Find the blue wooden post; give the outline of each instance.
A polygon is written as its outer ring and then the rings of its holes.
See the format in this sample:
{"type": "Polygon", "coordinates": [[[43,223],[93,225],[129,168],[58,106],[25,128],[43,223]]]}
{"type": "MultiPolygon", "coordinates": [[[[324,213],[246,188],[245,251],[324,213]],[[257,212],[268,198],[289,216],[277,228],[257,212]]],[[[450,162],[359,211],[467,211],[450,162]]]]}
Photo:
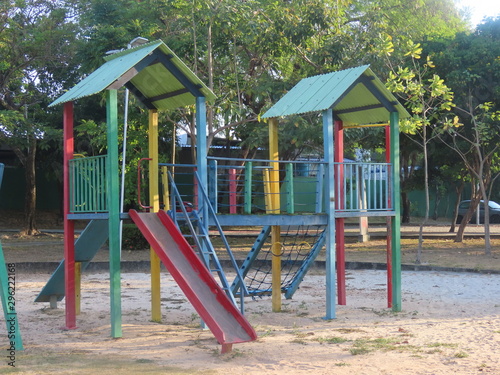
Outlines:
{"type": "MultiPolygon", "coordinates": [[[[205,97],[196,97],[196,123],[197,149],[196,151],[197,169],[199,180],[198,182],[203,190],[208,191],[208,184],[207,147],[207,139],[206,106],[206,102],[205,97]]],[[[208,225],[208,202],[204,202],[199,212],[201,220],[199,225],[204,227],[205,233],[208,233],[209,226],[208,225]]],[[[203,240],[201,252],[203,254],[207,254],[207,245],[203,240]]],[[[205,322],[201,321],[201,327],[206,328],[205,322]]],[[[198,192],[197,193],[199,205],[201,196],[198,192]]],[[[206,261],[208,260],[206,255],[204,255],[206,261]]]]}
{"type": "Polygon", "coordinates": [[[325,177],[326,181],[325,204],[325,212],[328,216],[328,223],[325,234],[326,234],[326,314],[325,319],[332,319],[336,318],[336,276],[335,261],[336,257],[335,238],[335,196],[334,173],[334,161],[333,138],[333,112],[331,108],[323,112],[324,157],[326,165],[326,172],[325,177]]]}
{"type": "MultiPolygon", "coordinates": [[[[208,191],[207,184],[207,152],[206,107],[205,97],[196,97],[196,124],[197,148],[196,152],[197,164],[197,169],[201,186],[206,191],[208,191]]],[[[208,208],[206,204],[202,208],[201,216],[202,222],[208,233],[208,208]]]]}

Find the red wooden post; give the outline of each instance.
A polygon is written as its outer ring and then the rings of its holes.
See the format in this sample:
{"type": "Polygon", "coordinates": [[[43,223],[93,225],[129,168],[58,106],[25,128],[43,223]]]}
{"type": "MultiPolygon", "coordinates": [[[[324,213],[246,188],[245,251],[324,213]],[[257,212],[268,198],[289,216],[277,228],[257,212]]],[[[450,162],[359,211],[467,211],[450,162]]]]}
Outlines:
{"type": "Polygon", "coordinates": [[[230,214],[236,214],[237,212],[237,205],[236,192],[237,188],[236,179],[236,169],[232,168],[228,170],[229,188],[229,208],[230,214]]]}
{"type": "Polygon", "coordinates": [[[70,212],[70,201],[69,160],[73,159],[74,149],[73,121],[73,102],[68,102],[64,104],[63,121],[63,140],[64,144],[63,169],[63,185],[64,195],[63,200],[64,222],[64,242],[65,274],[65,297],[66,329],[76,329],[76,309],[75,286],[75,265],[74,242],[74,221],[67,219],[70,212]]]}
{"type": "MultiPolygon", "coordinates": [[[[343,125],[342,121],[334,121],[334,161],[336,166],[335,181],[336,188],[335,195],[336,193],[335,200],[336,210],[342,210],[345,208],[344,179],[344,165],[339,163],[343,163],[344,159],[344,142],[343,125]]],[[[344,230],[345,218],[335,218],[335,225],[337,273],[337,296],[339,305],[346,305],[346,292],[345,269],[345,232],[344,230]]]]}
{"type": "MultiPolygon", "coordinates": [[[[387,220],[387,240],[386,244],[387,268],[387,279],[388,307],[391,308],[393,303],[392,298],[393,283],[392,276],[392,226],[391,224],[392,218],[388,216],[386,222],[387,220]]],[[[391,159],[390,147],[391,143],[390,130],[390,125],[385,127],[386,162],[388,165],[386,168],[386,178],[389,183],[387,185],[388,187],[386,192],[387,196],[388,209],[392,208],[392,184],[389,182],[392,180],[391,171],[389,166],[391,159]]],[[[398,173],[398,171],[394,171],[394,173],[398,173]]]]}

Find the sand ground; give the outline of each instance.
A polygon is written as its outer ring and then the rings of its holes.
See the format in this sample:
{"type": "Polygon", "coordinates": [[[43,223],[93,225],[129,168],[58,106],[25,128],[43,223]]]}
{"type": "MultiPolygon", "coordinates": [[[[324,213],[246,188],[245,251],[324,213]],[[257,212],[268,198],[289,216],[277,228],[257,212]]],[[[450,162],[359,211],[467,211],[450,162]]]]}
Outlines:
{"type": "MultiPolygon", "coordinates": [[[[49,358],[78,355],[78,361],[99,368],[99,359],[122,358],[139,365],[143,373],[257,374],[500,374],[500,275],[439,272],[402,272],[402,312],[395,313],[387,308],[385,271],[363,270],[349,271],[347,278],[347,306],[337,306],[336,319],[325,321],[325,277],[322,271],[317,270],[307,275],[293,299],[283,301],[282,312],[272,313],[270,297],[245,302],[246,316],[258,334],[258,341],[234,345],[232,353],[220,355],[220,347],[210,331],[200,329],[198,315],[168,273],[162,275],[162,324],[150,322],[150,302],[149,275],[142,273],[122,273],[123,338],[115,339],[110,338],[109,275],[102,273],[84,275],[82,289],[82,312],[77,321],[78,329],[64,331],[64,300],[56,310],[49,308],[48,303],[39,304],[32,302],[49,278],[48,274],[16,274],[16,304],[25,351],[17,353],[15,373],[51,373],[35,370],[46,368],[49,358]]],[[[79,366],[59,368],[57,362],[49,367],[64,373],[89,373],[88,366],[78,372],[79,366]]],[[[7,360],[0,356],[0,373],[8,371],[7,360]]],[[[131,373],[125,368],[114,372],[131,373]]]]}

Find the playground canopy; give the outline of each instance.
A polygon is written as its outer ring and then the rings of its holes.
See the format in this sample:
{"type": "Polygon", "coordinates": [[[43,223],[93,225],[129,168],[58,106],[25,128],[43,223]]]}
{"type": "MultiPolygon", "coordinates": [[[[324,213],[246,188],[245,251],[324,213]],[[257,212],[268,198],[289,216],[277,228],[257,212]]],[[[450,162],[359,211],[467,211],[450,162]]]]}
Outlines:
{"type": "Polygon", "coordinates": [[[98,93],[106,89],[117,89],[123,86],[127,87],[148,109],[167,110],[196,104],[196,97],[204,97],[208,100],[213,100],[215,95],[175,54],[169,47],[159,40],[130,49],[125,50],[106,57],[107,62],[81,81],[77,85],[49,105],[53,106],[69,102],[98,93]]]}
{"type": "Polygon", "coordinates": [[[317,112],[332,109],[334,114],[339,120],[343,121],[344,127],[387,123],[390,112],[399,112],[399,118],[406,118],[411,116],[367,65],[362,66],[303,79],[265,113],[261,118],[270,118],[283,117],[296,114],[303,114],[311,112],[317,112]]]}

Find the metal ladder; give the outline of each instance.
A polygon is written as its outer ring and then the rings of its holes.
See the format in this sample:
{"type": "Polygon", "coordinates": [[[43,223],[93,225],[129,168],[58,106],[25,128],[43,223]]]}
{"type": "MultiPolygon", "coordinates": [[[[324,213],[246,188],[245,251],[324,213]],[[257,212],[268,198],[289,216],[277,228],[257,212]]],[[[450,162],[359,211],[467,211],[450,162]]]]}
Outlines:
{"type": "MultiPolygon", "coordinates": [[[[170,212],[172,218],[179,228],[184,224],[188,226],[190,234],[184,236],[188,239],[192,239],[196,250],[207,268],[211,273],[217,275],[222,288],[235,305],[237,305],[233,292],[224,272],[222,266],[210,239],[208,231],[199,214],[199,211],[203,212],[203,208],[207,208],[208,213],[213,220],[218,230],[236,274],[236,279],[240,281],[240,285],[244,285],[240,294],[240,309],[243,314],[244,308],[244,296],[249,294],[245,284],[238,265],[230,248],[226,238],[218,221],[215,212],[208,199],[208,196],[199,182],[198,185],[198,194],[202,199],[199,200],[199,209],[188,212],[182,203],[182,199],[170,172],[168,174],[172,193],[171,197],[172,201],[171,207],[176,208],[170,212]],[[180,207],[181,213],[177,212],[177,207],[180,207]]],[[[195,177],[199,179],[198,175],[195,171],[195,177]]]]}

